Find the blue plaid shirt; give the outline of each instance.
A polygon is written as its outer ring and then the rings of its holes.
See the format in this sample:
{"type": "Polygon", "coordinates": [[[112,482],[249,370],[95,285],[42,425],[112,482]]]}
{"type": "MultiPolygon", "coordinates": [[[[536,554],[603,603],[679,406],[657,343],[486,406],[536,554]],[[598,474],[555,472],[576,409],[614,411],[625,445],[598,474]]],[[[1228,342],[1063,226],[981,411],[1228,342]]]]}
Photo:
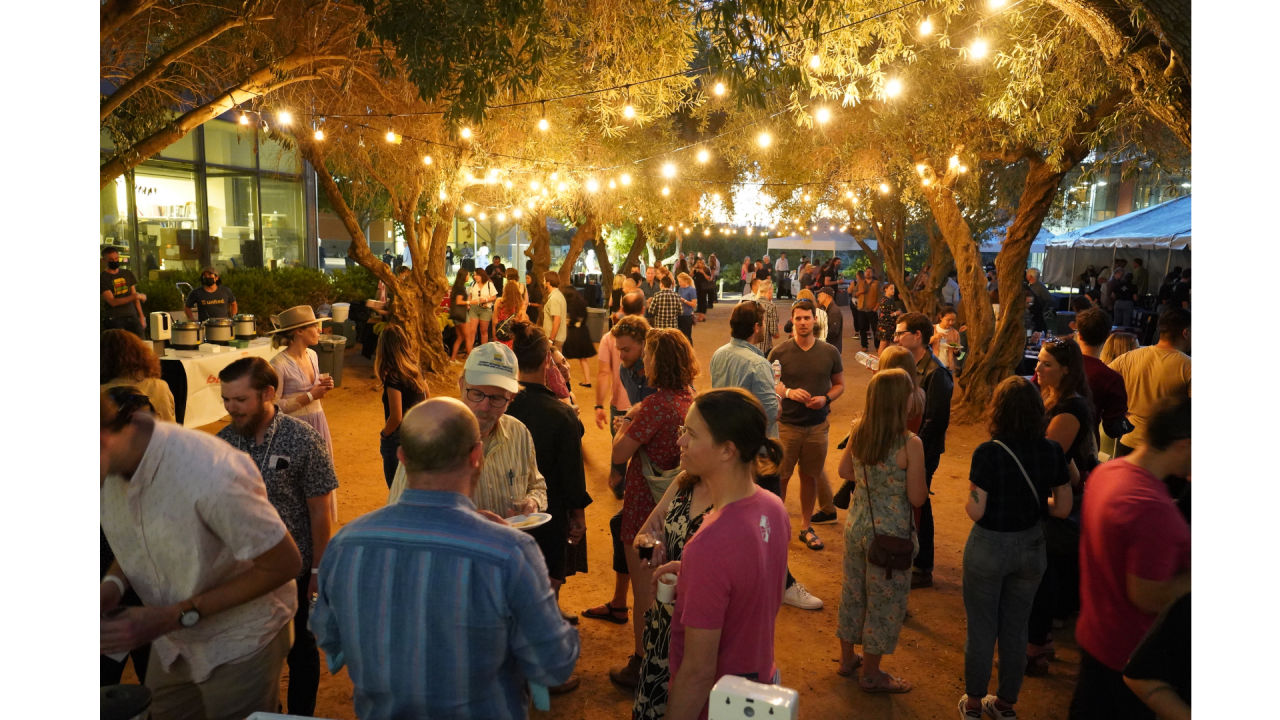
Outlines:
{"type": "Polygon", "coordinates": [[[355,713],[363,720],[402,718],[514,719],[528,717],[529,699],[526,680],[552,687],[568,680],[581,650],[578,635],[560,614],[538,546],[528,534],[490,522],[477,514],[471,501],[459,493],[407,489],[399,502],[363,516],[346,525],[329,544],[319,572],[319,598],[309,624],[334,674],[346,664],[353,684],[355,713]]]}

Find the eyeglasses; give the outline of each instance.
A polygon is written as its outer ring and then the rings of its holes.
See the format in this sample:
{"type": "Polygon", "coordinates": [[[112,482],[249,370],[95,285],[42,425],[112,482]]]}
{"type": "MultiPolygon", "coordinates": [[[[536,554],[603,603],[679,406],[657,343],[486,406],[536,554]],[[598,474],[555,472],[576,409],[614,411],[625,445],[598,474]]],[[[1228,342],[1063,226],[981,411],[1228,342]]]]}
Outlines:
{"type": "Polygon", "coordinates": [[[893,336],[896,339],[901,336],[906,334],[910,334],[915,331],[903,330],[905,331],[896,331],[893,336]]]}
{"type": "Polygon", "coordinates": [[[466,389],[466,396],[469,401],[477,404],[482,402],[487,399],[490,406],[495,409],[501,409],[506,407],[510,400],[504,395],[490,395],[473,388],[466,389]]]}

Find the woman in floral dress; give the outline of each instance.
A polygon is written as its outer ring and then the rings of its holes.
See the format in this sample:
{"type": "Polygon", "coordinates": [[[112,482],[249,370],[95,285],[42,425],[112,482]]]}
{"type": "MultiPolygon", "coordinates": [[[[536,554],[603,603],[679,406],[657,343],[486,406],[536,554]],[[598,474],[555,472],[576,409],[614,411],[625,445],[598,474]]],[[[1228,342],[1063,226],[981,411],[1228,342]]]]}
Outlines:
{"type": "Polygon", "coordinates": [[[927,499],[923,447],[919,438],[907,430],[907,406],[915,388],[908,374],[899,368],[876,372],[868,387],[864,412],[855,423],[839,467],[839,475],[855,485],[845,531],[844,577],[837,629],[842,657],[837,673],[848,677],[861,665],[860,688],[869,693],[907,693],[912,687],[910,683],[880,670],[881,657],[894,651],[905,616],[910,585],[910,570],[888,570],[868,563],[867,552],[876,534],[912,539],[915,554],[919,546],[913,526],[914,511],[927,499]],[[863,645],[863,655],[854,652],[855,645],[863,645]]]}
{"type": "MultiPolygon", "coordinates": [[[[699,370],[697,357],[684,335],[675,328],[651,329],[646,336],[643,359],[647,383],[657,391],[629,409],[614,440],[611,463],[629,463],[625,478],[620,540],[623,546],[636,608],[648,608],[653,603],[652,568],[640,559],[633,540],[658,504],[642,469],[641,455],[646,454],[654,472],[670,471],[680,465],[679,430],[693,400],[691,385],[699,370]]],[[[610,674],[622,677],[634,676],[638,672],[643,653],[642,636],[643,623],[633,619],[635,650],[625,667],[612,669],[610,674]]]]}
{"type": "Polygon", "coordinates": [[[880,302],[877,308],[877,323],[880,336],[880,342],[878,353],[882,352],[889,346],[895,344],[895,333],[898,317],[906,312],[905,304],[898,296],[896,285],[891,282],[885,284],[880,302]]]}
{"type": "MultiPolygon", "coordinates": [[[[712,505],[712,498],[709,490],[699,477],[683,473],[678,476],[641,531],[661,539],[661,545],[655,547],[650,566],[657,567],[666,562],[680,560],[685,543],[695,534],[712,505]]],[[[664,717],[668,695],[669,673],[668,659],[673,605],[655,601],[644,616],[643,644],[644,655],[633,707],[633,720],[658,720],[664,717]]]]}

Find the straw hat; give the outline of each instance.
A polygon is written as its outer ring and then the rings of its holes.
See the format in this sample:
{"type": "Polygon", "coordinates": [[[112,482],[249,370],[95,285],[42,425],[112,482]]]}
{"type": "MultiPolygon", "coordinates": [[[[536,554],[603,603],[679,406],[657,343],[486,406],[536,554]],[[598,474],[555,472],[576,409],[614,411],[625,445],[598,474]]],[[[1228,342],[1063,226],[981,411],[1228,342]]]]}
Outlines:
{"type": "Polygon", "coordinates": [[[305,304],[288,309],[277,315],[271,316],[272,324],[276,327],[267,334],[274,334],[313,324],[321,323],[330,319],[326,317],[317,318],[312,307],[305,304]]]}

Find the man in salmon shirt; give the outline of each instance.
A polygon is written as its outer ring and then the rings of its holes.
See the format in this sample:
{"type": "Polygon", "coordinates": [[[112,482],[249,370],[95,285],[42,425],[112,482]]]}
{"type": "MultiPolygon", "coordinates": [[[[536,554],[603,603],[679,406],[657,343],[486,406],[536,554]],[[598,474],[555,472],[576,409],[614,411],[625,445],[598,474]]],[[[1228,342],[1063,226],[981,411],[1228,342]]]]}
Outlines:
{"type": "Polygon", "coordinates": [[[1154,719],[1155,713],[1125,685],[1121,670],[1163,607],[1190,591],[1190,528],[1162,480],[1168,476],[1189,476],[1191,465],[1191,403],[1189,395],[1165,397],[1156,407],[1147,424],[1144,444],[1129,455],[1104,464],[1091,472],[1084,497],[1081,522],[1080,573],[1081,610],[1075,634],[1081,650],[1080,672],[1069,712],[1070,720],[1101,718],[1154,719]]]}

